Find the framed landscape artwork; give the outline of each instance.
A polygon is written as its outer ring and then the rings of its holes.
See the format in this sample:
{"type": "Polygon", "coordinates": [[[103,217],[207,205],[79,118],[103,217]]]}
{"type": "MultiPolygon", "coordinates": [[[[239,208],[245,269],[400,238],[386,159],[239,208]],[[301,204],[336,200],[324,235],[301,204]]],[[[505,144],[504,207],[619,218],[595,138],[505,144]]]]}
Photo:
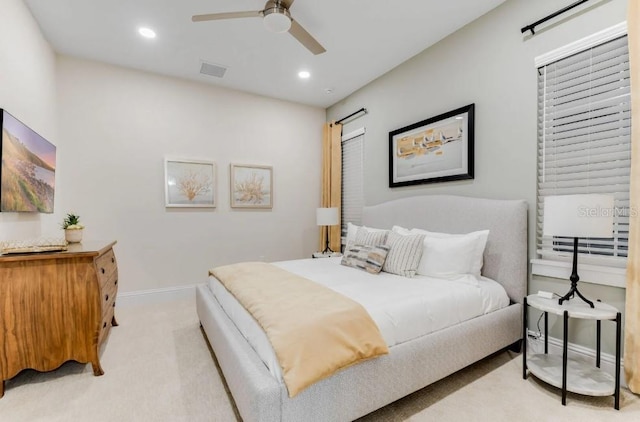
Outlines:
{"type": "Polygon", "coordinates": [[[216,166],[213,161],[186,159],[181,159],[165,158],[165,207],[215,207],[216,187],[216,166]]]}
{"type": "Polygon", "coordinates": [[[0,146],[0,212],[30,212],[53,213],[54,209],[55,178],[56,164],[56,147],[5,110],[0,109],[0,125],[1,129],[0,146]]]}
{"type": "Polygon", "coordinates": [[[474,103],[466,106],[413,124],[393,131],[389,133],[389,186],[393,187],[458,180],[474,179],[474,103]]]}
{"type": "Polygon", "coordinates": [[[230,169],[230,181],[231,203],[231,208],[267,208],[269,209],[273,207],[273,170],[271,166],[231,164],[230,169]]]}

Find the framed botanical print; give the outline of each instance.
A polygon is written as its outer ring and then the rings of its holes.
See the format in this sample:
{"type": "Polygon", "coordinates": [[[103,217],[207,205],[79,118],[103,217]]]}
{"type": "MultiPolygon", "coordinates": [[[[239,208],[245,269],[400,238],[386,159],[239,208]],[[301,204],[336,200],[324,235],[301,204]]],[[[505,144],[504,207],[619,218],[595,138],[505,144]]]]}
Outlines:
{"type": "Polygon", "coordinates": [[[188,159],[170,158],[165,158],[165,207],[216,207],[216,166],[213,161],[188,159]]]}
{"type": "Polygon", "coordinates": [[[266,208],[271,209],[273,206],[273,169],[271,166],[230,164],[230,188],[231,196],[230,200],[232,208],[266,208]]]}

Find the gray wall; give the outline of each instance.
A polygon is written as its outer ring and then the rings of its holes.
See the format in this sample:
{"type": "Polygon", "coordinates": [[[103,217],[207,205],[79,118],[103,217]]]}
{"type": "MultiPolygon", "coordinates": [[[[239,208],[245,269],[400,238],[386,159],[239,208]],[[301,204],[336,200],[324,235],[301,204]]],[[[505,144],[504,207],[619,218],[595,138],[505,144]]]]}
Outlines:
{"type": "MultiPolygon", "coordinates": [[[[365,142],[365,204],[370,205],[401,197],[426,194],[451,194],[495,198],[522,198],[529,202],[529,256],[535,257],[535,221],[534,217],[536,186],[536,134],[537,104],[535,57],[626,20],[626,0],[595,1],[581,12],[566,15],[542,26],[534,37],[520,34],[520,28],[560,8],[565,3],[554,0],[509,0],[502,5],[374,81],[327,110],[328,119],[338,119],[362,107],[368,108],[369,114],[346,125],[345,133],[364,125],[367,130],[365,142]],[[397,188],[388,188],[388,132],[471,103],[476,103],[475,126],[475,180],[397,188]]],[[[601,298],[622,310],[624,304],[624,289],[582,283],[581,288],[590,298],[601,298]]],[[[534,277],[529,283],[529,292],[536,292],[541,289],[565,293],[569,281],[534,277]]],[[[594,330],[590,325],[576,324],[570,340],[594,349],[594,330]]],[[[613,353],[614,336],[609,335],[613,330],[606,326],[603,330],[603,352],[613,353]]],[[[552,336],[560,337],[560,323],[553,325],[552,336]]]]}

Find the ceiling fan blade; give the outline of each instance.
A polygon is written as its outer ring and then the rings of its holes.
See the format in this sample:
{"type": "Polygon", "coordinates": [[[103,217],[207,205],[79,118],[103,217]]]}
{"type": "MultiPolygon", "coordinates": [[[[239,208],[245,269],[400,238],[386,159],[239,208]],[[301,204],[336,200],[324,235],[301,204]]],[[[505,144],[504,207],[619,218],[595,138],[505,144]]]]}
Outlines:
{"type": "Polygon", "coordinates": [[[192,16],[192,21],[197,22],[228,19],[242,18],[257,17],[263,17],[263,11],[247,11],[245,12],[236,12],[220,13],[210,14],[196,15],[192,16]]]}
{"type": "Polygon", "coordinates": [[[315,55],[322,54],[327,50],[316,40],[296,21],[292,18],[292,24],[289,33],[295,37],[299,42],[315,55]]]}
{"type": "Polygon", "coordinates": [[[291,7],[295,0],[281,0],[281,2],[288,10],[291,7]]]}

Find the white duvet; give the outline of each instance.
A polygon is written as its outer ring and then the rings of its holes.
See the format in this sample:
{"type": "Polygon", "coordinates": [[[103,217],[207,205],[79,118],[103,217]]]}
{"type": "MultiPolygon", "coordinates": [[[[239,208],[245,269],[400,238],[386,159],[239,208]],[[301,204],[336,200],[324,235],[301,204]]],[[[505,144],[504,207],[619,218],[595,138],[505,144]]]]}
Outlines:
{"type": "MultiPolygon", "coordinates": [[[[390,347],[510,305],[505,289],[498,283],[485,277],[463,276],[455,280],[419,276],[408,278],[383,272],[373,275],[360,270],[340,265],[341,258],[323,258],[276,262],[274,265],[324,285],[360,303],[368,312],[379,328],[384,339],[390,347]]],[[[281,370],[274,352],[264,332],[253,318],[214,277],[209,277],[209,286],[221,306],[274,376],[282,382],[281,370]]]]}

